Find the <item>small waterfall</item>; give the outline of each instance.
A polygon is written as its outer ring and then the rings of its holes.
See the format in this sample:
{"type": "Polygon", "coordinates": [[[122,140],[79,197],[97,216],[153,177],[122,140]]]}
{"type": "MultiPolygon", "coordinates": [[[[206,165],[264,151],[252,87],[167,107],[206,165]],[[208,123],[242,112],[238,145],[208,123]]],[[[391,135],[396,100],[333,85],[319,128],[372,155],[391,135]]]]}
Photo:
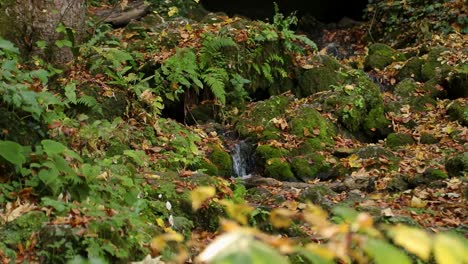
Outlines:
{"type": "Polygon", "coordinates": [[[231,155],[233,162],[233,169],[235,177],[245,177],[249,175],[249,174],[253,172],[254,165],[253,152],[253,146],[249,143],[244,140],[239,140],[241,141],[236,142],[231,149],[231,155]]]}

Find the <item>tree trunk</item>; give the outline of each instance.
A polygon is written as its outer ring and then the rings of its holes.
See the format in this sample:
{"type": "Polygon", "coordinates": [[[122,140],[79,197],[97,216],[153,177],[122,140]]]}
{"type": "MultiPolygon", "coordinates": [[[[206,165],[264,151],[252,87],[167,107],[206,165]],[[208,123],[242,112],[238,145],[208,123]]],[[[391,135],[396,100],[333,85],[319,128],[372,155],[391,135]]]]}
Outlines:
{"type": "Polygon", "coordinates": [[[78,45],[82,39],[85,28],[85,17],[86,13],[85,0],[7,0],[0,4],[0,36],[1,36],[15,43],[20,49],[25,58],[30,58],[33,56],[38,56],[56,65],[61,65],[68,62],[73,59],[72,48],[66,46],[62,47],[57,46],[57,41],[64,40],[70,40],[74,46],[78,45]],[[66,27],[73,29],[74,33],[58,32],[56,30],[61,23],[66,27]],[[44,41],[46,44],[45,48],[37,45],[37,41],[44,41]]]}

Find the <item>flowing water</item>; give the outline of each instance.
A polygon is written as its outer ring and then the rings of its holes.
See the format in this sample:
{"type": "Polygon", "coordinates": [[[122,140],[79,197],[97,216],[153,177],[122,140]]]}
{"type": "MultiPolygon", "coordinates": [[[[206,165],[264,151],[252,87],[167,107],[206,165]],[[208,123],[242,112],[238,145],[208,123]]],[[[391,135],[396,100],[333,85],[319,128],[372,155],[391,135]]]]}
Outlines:
{"type": "Polygon", "coordinates": [[[248,142],[244,140],[240,140],[235,143],[231,149],[231,155],[233,162],[233,169],[235,177],[245,177],[252,173],[254,169],[253,146],[248,142]]]}

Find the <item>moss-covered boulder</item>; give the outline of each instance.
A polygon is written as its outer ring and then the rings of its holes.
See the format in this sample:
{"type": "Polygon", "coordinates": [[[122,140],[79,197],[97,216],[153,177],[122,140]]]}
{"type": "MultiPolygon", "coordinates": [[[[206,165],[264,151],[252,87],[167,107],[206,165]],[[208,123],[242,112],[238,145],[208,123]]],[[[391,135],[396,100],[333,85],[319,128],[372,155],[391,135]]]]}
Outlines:
{"type": "Polygon", "coordinates": [[[311,154],[303,156],[298,156],[293,158],[290,165],[291,169],[294,174],[296,178],[306,182],[311,179],[317,178],[320,172],[330,171],[330,165],[326,163],[324,157],[317,153],[318,154],[311,154]]]}
{"type": "Polygon", "coordinates": [[[410,135],[401,133],[392,133],[388,135],[386,139],[386,145],[391,148],[396,148],[402,146],[414,144],[415,142],[414,140],[410,135]]]}
{"type": "Polygon", "coordinates": [[[280,131],[271,120],[274,118],[279,118],[283,116],[288,105],[292,98],[291,96],[284,95],[274,96],[266,100],[256,103],[255,106],[245,112],[237,119],[235,127],[241,137],[251,137],[258,140],[267,139],[278,139],[280,136],[280,131]]]}
{"type": "Polygon", "coordinates": [[[468,105],[466,101],[464,100],[456,100],[449,104],[448,108],[447,109],[447,113],[451,121],[457,121],[461,124],[465,126],[468,126],[468,105]]]}
{"type": "Polygon", "coordinates": [[[48,217],[44,213],[40,211],[32,211],[22,215],[14,220],[0,226],[0,236],[2,239],[0,242],[0,249],[2,244],[16,251],[16,247],[21,244],[25,244],[30,239],[32,234],[36,232],[40,231],[44,223],[48,221],[48,217]]]}
{"type": "Polygon", "coordinates": [[[357,135],[369,137],[381,137],[386,135],[390,132],[388,126],[390,123],[386,118],[384,114],[384,109],[383,100],[379,88],[361,71],[348,69],[341,74],[346,76],[345,80],[335,85],[333,91],[324,92],[313,98],[314,105],[318,105],[325,112],[333,113],[337,118],[340,124],[349,131],[357,135]]]}
{"type": "Polygon", "coordinates": [[[272,158],[279,158],[286,157],[290,154],[289,153],[288,151],[282,148],[279,148],[268,145],[261,145],[256,148],[255,155],[257,159],[258,162],[263,163],[272,158]]]}
{"type": "Polygon", "coordinates": [[[442,64],[439,58],[442,52],[448,52],[449,50],[443,47],[436,47],[430,51],[427,55],[427,59],[421,67],[421,76],[423,81],[426,81],[435,78],[441,79],[445,77],[452,69],[452,67],[446,64],[442,64]]]}
{"type": "Polygon", "coordinates": [[[291,169],[290,165],[286,159],[282,158],[271,158],[266,161],[265,166],[265,175],[272,178],[282,181],[297,181],[291,169]]]}
{"type": "MultiPolygon", "coordinates": [[[[230,154],[225,150],[218,146],[214,146],[212,151],[210,155],[209,154],[209,159],[213,165],[215,165],[218,171],[218,176],[225,177],[231,177],[233,174],[232,160],[230,154]]],[[[211,172],[214,172],[213,167],[211,172]]]]}
{"type": "Polygon", "coordinates": [[[314,57],[308,69],[304,70],[300,73],[298,77],[298,81],[299,87],[294,90],[295,95],[299,97],[305,97],[321,91],[324,91],[332,89],[330,85],[334,85],[342,80],[344,78],[337,72],[343,67],[335,58],[328,56],[324,55],[314,57]]]}
{"type": "Polygon", "coordinates": [[[332,142],[335,134],[335,129],[332,124],[328,120],[321,116],[319,112],[310,105],[303,105],[291,114],[291,119],[289,122],[290,129],[290,133],[300,137],[305,138],[315,139],[322,143],[327,144],[332,142]]]}
{"type": "Polygon", "coordinates": [[[420,143],[423,144],[435,144],[439,142],[439,139],[435,136],[432,134],[423,132],[422,134],[421,132],[420,143]]]}
{"type": "Polygon", "coordinates": [[[411,78],[415,80],[416,81],[422,81],[422,76],[421,69],[424,62],[424,60],[418,57],[414,57],[407,61],[406,63],[397,74],[397,79],[401,81],[407,78],[411,78]]]}
{"type": "Polygon", "coordinates": [[[466,153],[459,154],[454,156],[447,160],[447,161],[445,165],[446,170],[449,176],[453,177],[457,176],[461,176],[465,175],[468,171],[468,152],[464,152],[466,153]]]}
{"type": "Polygon", "coordinates": [[[413,110],[420,111],[425,111],[427,106],[431,105],[435,106],[437,102],[432,96],[433,92],[432,90],[426,91],[425,89],[426,87],[421,85],[410,78],[408,78],[398,83],[395,88],[394,93],[399,100],[396,104],[401,107],[403,105],[410,105],[413,110]]]}
{"type": "Polygon", "coordinates": [[[364,65],[366,70],[377,69],[382,69],[394,62],[399,61],[404,61],[406,58],[404,54],[396,50],[385,44],[380,43],[376,43],[369,46],[369,50],[368,55],[365,60],[364,65]]]}
{"type": "Polygon", "coordinates": [[[446,78],[443,84],[447,93],[447,96],[449,99],[466,98],[468,97],[468,65],[467,64],[457,67],[452,70],[450,75],[446,78]]]}

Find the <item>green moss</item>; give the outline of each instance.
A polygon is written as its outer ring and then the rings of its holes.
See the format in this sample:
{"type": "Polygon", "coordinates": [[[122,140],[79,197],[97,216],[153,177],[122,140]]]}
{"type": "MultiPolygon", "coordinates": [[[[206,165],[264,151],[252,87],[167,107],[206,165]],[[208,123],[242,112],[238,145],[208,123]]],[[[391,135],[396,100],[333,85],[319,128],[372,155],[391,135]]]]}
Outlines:
{"type": "Polygon", "coordinates": [[[452,67],[446,64],[442,64],[439,60],[440,54],[445,51],[449,50],[443,47],[437,47],[430,51],[427,56],[427,59],[421,68],[421,76],[423,81],[426,81],[435,78],[441,79],[445,77],[450,71],[452,67]]]}
{"type": "Polygon", "coordinates": [[[443,85],[446,89],[448,98],[452,99],[463,98],[468,97],[468,65],[465,64],[460,67],[457,67],[452,70],[450,75],[447,79],[447,82],[443,85]]]}
{"type": "Polygon", "coordinates": [[[449,115],[450,120],[454,121],[458,121],[461,125],[468,126],[468,105],[461,100],[456,100],[458,101],[453,101],[449,106],[447,110],[447,114],[449,115]]]}
{"type": "Polygon", "coordinates": [[[212,151],[209,157],[210,161],[218,168],[218,172],[219,176],[225,177],[229,177],[232,176],[232,160],[230,155],[226,151],[222,149],[218,146],[215,146],[212,151]]]}
{"type": "Polygon", "coordinates": [[[313,63],[313,68],[306,70],[300,75],[298,79],[299,85],[299,89],[294,91],[295,95],[299,97],[303,97],[311,95],[318,92],[323,91],[329,90],[332,88],[329,86],[336,84],[342,80],[342,76],[338,74],[338,70],[342,67],[337,60],[329,56],[315,56],[313,63]]]}
{"type": "Polygon", "coordinates": [[[386,144],[388,147],[395,148],[401,146],[414,144],[415,142],[413,138],[410,135],[401,133],[392,133],[388,135],[386,140],[386,144]]]}
{"type": "Polygon", "coordinates": [[[380,105],[370,110],[366,117],[365,117],[363,126],[365,130],[369,133],[372,133],[372,131],[379,131],[381,135],[382,134],[387,134],[388,129],[389,130],[388,126],[389,126],[391,122],[385,117],[384,108],[380,105]]]}
{"type": "Polygon", "coordinates": [[[447,179],[448,177],[447,173],[441,170],[437,169],[428,169],[424,172],[424,176],[432,180],[440,180],[447,179]]]}
{"type": "Polygon", "coordinates": [[[236,123],[235,127],[241,136],[246,137],[251,137],[259,139],[278,139],[280,130],[276,128],[274,124],[269,121],[275,117],[281,117],[285,112],[287,106],[291,99],[289,96],[282,95],[272,97],[264,101],[256,103],[252,110],[246,112],[240,116],[236,123]],[[262,132],[258,133],[257,128],[261,128],[262,132]]]}
{"type": "Polygon", "coordinates": [[[325,158],[319,154],[311,156],[298,156],[293,158],[291,162],[291,169],[294,174],[296,178],[306,181],[310,179],[316,178],[318,173],[325,170],[330,168],[325,163],[325,158]]]}
{"type": "Polygon", "coordinates": [[[205,171],[203,172],[209,175],[216,176],[220,173],[219,172],[218,167],[214,164],[208,159],[202,159],[199,165],[195,167],[197,168],[195,169],[201,169],[205,171]]]}
{"type": "Polygon", "coordinates": [[[369,53],[365,60],[364,64],[366,69],[382,69],[394,62],[398,61],[402,61],[406,59],[405,55],[403,53],[399,52],[387,45],[380,43],[376,43],[369,46],[369,53]]]}
{"type": "Polygon", "coordinates": [[[395,87],[394,94],[403,97],[408,97],[413,95],[419,86],[411,79],[405,79],[397,84],[395,87]]]}
{"type": "Polygon", "coordinates": [[[265,164],[265,175],[272,178],[283,181],[296,181],[296,180],[289,164],[287,161],[281,158],[272,158],[268,160],[267,160],[265,164]]]}
{"type": "Polygon", "coordinates": [[[333,126],[330,122],[320,115],[318,111],[311,107],[301,107],[291,116],[293,116],[290,122],[290,132],[300,137],[307,138],[316,138],[320,139],[324,143],[328,143],[332,142],[332,137],[336,134],[333,126]]]}
{"type": "Polygon", "coordinates": [[[462,176],[468,172],[468,152],[464,152],[466,153],[459,154],[449,159],[448,160],[445,165],[446,170],[448,173],[448,175],[452,177],[457,176],[462,176]]]}
{"type": "Polygon", "coordinates": [[[420,143],[423,144],[435,144],[439,142],[439,141],[434,135],[427,133],[423,133],[421,134],[420,143]]]}
{"type": "Polygon", "coordinates": [[[19,244],[28,240],[33,232],[38,232],[42,227],[43,223],[48,221],[48,217],[42,212],[38,211],[33,211],[25,214],[19,217],[13,221],[6,224],[0,227],[0,237],[2,237],[2,243],[15,247],[19,244]]]}
{"type": "Polygon", "coordinates": [[[261,145],[256,148],[256,155],[259,162],[263,163],[272,158],[280,158],[288,156],[289,152],[287,150],[280,148],[273,147],[269,145],[261,145]]]}
{"type": "Polygon", "coordinates": [[[425,61],[420,58],[413,58],[409,60],[408,60],[406,64],[403,67],[398,73],[397,75],[397,79],[401,81],[402,80],[407,78],[411,78],[417,81],[422,81],[422,77],[421,68],[424,62],[425,61]]]}

